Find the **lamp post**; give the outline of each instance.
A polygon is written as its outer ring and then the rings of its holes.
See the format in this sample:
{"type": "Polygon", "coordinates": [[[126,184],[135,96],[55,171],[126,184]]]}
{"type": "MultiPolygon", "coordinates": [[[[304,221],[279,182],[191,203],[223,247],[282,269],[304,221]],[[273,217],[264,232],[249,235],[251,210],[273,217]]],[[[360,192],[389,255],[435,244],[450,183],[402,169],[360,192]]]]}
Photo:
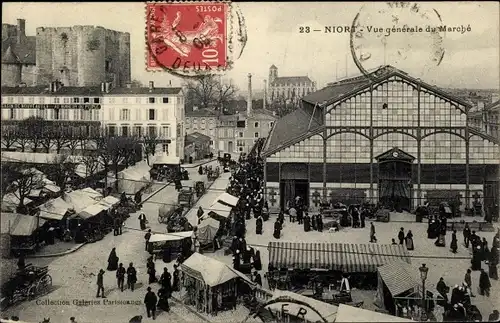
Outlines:
{"type": "Polygon", "coordinates": [[[427,321],[427,317],[426,298],[426,294],[425,283],[426,281],[429,268],[425,266],[427,265],[423,263],[421,267],[419,267],[420,275],[422,282],[422,312],[421,321],[427,321]]]}

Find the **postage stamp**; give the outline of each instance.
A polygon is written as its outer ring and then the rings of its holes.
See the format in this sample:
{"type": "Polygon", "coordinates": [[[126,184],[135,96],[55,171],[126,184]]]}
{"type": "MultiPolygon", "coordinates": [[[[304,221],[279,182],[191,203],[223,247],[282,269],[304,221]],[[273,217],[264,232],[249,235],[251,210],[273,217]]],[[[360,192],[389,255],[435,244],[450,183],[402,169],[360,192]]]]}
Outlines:
{"type": "Polygon", "coordinates": [[[174,73],[190,76],[208,74],[225,70],[228,66],[228,25],[230,21],[230,7],[228,2],[165,2],[163,3],[147,3],[146,32],[147,70],[162,70],[166,69],[174,73]]]}

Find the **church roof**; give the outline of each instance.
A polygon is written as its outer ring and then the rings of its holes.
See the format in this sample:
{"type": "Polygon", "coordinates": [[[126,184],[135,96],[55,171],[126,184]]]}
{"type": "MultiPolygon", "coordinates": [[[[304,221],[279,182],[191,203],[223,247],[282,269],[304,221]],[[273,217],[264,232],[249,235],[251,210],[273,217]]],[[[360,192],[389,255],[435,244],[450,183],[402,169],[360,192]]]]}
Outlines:
{"type": "Polygon", "coordinates": [[[271,85],[290,85],[306,83],[312,83],[312,80],[307,76],[288,76],[286,77],[278,77],[273,81],[271,85]]]}
{"type": "Polygon", "coordinates": [[[272,64],[270,68],[274,69],[278,69],[277,68],[273,63],[273,66],[272,64]]]}

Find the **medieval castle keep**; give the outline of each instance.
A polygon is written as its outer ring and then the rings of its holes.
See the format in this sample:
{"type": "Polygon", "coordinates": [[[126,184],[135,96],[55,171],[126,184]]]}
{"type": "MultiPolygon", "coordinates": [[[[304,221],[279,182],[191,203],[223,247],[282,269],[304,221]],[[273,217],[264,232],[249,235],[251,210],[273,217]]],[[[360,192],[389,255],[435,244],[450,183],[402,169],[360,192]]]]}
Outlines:
{"type": "Polygon", "coordinates": [[[2,86],[14,86],[24,82],[27,86],[46,84],[59,79],[65,86],[85,86],[98,85],[104,82],[112,82],[116,86],[123,86],[131,80],[130,59],[130,34],[106,29],[102,27],[86,26],[60,27],[55,28],[37,27],[36,36],[25,36],[25,20],[19,18],[16,26],[2,23],[2,86]]]}

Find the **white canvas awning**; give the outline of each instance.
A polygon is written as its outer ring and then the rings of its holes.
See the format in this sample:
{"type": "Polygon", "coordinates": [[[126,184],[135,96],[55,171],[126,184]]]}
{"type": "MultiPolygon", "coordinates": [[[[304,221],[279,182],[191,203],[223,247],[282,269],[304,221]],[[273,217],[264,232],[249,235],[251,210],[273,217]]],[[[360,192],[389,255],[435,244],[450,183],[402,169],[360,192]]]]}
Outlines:
{"type": "MultiPolygon", "coordinates": [[[[2,211],[11,212],[15,212],[20,202],[20,200],[18,196],[18,193],[9,193],[5,195],[4,196],[1,203],[1,209],[2,211]]],[[[27,204],[34,202],[30,199],[25,197],[23,203],[24,201],[24,205],[29,205],[27,204]]]]}
{"type": "Polygon", "coordinates": [[[93,217],[99,214],[99,213],[108,209],[107,207],[102,205],[98,203],[97,203],[87,207],[83,210],[77,214],[72,217],[79,217],[83,219],[88,219],[93,217]]]}
{"type": "Polygon", "coordinates": [[[149,242],[160,242],[175,241],[184,239],[192,237],[193,231],[186,231],[184,232],[179,232],[168,234],[154,234],[150,236],[149,242]]]}
{"type": "Polygon", "coordinates": [[[72,191],[74,192],[66,193],[62,196],[64,200],[71,205],[76,213],[80,213],[82,211],[87,207],[96,203],[96,201],[92,199],[87,195],[78,191],[72,191]]]}
{"type": "Polygon", "coordinates": [[[45,219],[52,220],[62,220],[68,211],[74,207],[65,201],[60,197],[57,198],[48,201],[39,207],[40,213],[40,217],[45,219]]]}
{"type": "Polygon", "coordinates": [[[43,225],[46,221],[43,219],[39,219],[35,216],[26,215],[14,213],[0,213],[1,227],[1,233],[8,233],[13,236],[31,236],[35,230],[43,225]]]}
{"type": "Polygon", "coordinates": [[[110,196],[107,196],[101,200],[100,199],[99,204],[103,205],[104,206],[108,206],[108,208],[112,207],[118,204],[120,201],[119,199],[113,196],[109,195],[110,196]]]}
{"type": "Polygon", "coordinates": [[[336,318],[336,322],[415,322],[412,320],[403,318],[373,311],[346,305],[344,304],[340,304],[337,313],[336,318]]]}
{"type": "Polygon", "coordinates": [[[156,157],[154,162],[153,163],[153,164],[164,165],[176,165],[180,164],[180,159],[179,157],[163,155],[161,155],[156,157]]]}
{"type": "Polygon", "coordinates": [[[215,201],[211,204],[214,204],[218,202],[230,206],[234,207],[238,205],[237,204],[239,200],[239,198],[228,193],[224,193],[215,199],[215,201]]]}
{"type": "Polygon", "coordinates": [[[78,191],[85,194],[91,198],[95,200],[101,200],[103,197],[103,195],[99,192],[89,187],[79,190],[78,191]]]}
{"type": "Polygon", "coordinates": [[[224,218],[228,218],[232,209],[232,207],[227,206],[218,202],[215,203],[210,206],[210,208],[209,215],[214,214],[224,218]]]}

